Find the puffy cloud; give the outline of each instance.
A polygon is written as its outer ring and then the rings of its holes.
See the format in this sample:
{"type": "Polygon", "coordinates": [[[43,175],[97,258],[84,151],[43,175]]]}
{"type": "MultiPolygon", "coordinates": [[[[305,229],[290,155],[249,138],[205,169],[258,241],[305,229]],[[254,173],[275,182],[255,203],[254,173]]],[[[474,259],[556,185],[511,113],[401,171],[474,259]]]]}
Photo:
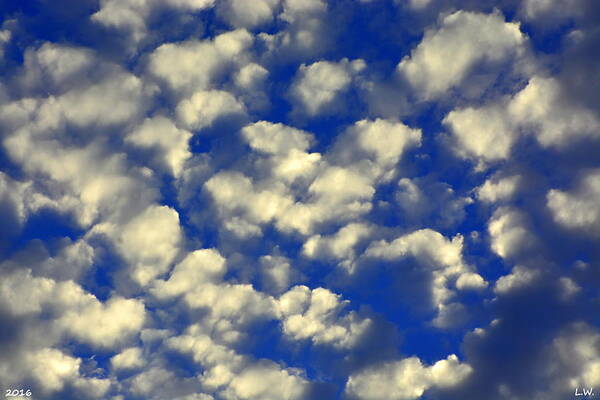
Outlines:
{"type": "Polygon", "coordinates": [[[464,317],[464,307],[459,303],[452,301],[456,295],[454,288],[461,290],[478,290],[483,289],[487,286],[487,282],[469,266],[463,260],[463,236],[457,235],[451,241],[439,233],[430,229],[422,229],[399,237],[392,241],[381,240],[372,242],[350,272],[356,273],[370,265],[375,261],[375,265],[379,264],[380,260],[389,261],[394,261],[394,268],[403,270],[403,280],[410,275],[413,282],[412,288],[402,286],[401,292],[412,293],[409,297],[422,296],[420,307],[427,303],[426,308],[434,307],[439,312],[432,322],[434,326],[441,328],[448,328],[460,323],[464,317]],[[411,258],[417,262],[416,268],[409,263],[405,265],[397,262],[411,258]]]}
{"type": "Polygon", "coordinates": [[[463,263],[462,259],[463,237],[460,235],[455,236],[452,240],[448,240],[444,236],[437,232],[429,229],[423,229],[399,237],[391,242],[383,241],[374,242],[366,251],[364,255],[386,259],[395,259],[411,255],[423,260],[427,263],[433,266],[456,266],[461,268],[463,263]]]}
{"type": "Polygon", "coordinates": [[[165,1],[149,0],[127,0],[123,1],[111,0],[102,0],[100,9],[91,16],[92,20],[105,26],[114,28],[118,30],[124,31],[130,35],[134,44],[144,39],[147,34],[147,27],[150,17],[154,11],[162,7],[182,10],[197,11],[209,8],[213,6],[215,0],[169,0],[165,1]]]}
{"type": "Polygon", "coordinates": [[[266,360],[255,361],[248,357],[240,355],[234,351],[214,342],[211,338],[203,333],[198,325],[191,325],[184,335],[168,339],[167,345],[174,350],[191,355],[194,361],[203,367],[203,373],[199,378],[201,383],[209,393],[218,392],[222,398],[236,400],[278,399],[282,398],[297,399],[305,399],[310,386],[309,382],[299,374],[299,370],[283,369],[274,363],[266,360]]]}
{"type": "Polygon", "coordinates": [[[245,30],[235,30],[218,35],[212,40],[190,40],[179,43],[169,43],[161,45],[150,54],[147,68],[150,75],[163,82],[180,97],[189,96],[198,91],[210,89],[216,79],[222,76],[226,70],[238,62],[244,65],[245,53],[253,42],[253,36],[245,30]],[[172,60],[177,60],[176,64],[172,60]]]}
{"type": "Polygon", "coordinates": [[[600,383],[600,334],[597,330],[585,323],[580,322],[567,327],[564,331],[553,340],[551,352],[555,354],[554,365],[549,366],[548,370],[560,371],[555,378],[560,380],[561,383],[568,385],[569,389],[597,387],[600,383]],[[558,369],[556,364],[560,365],[558,369]]]}
{"type": "Polygon", "coordinates": [[[142,350],[136,347],[132,347],[124,350],[111,358],[111,365],[114,370],[124,370],[133,369],[141,367],[145,365],[145,361],[142,354],[142,350]]]}
{"type": "Polygon", "coordinates": [[[550,190],[547,195],[547,206],[551,211],[556,222],[568,228],[575,229],[581,229],[596,235],[600,232],[600,171],[596,170],[592,170],[583,177],[577,188],[571,191],[563,191],[555,189],[550,190]]]}
{"type": "Polygon", "coordinates": [[[123,226],[111,224],[96,227],[94,231],[105,233],[115,238],[120,252],[130,264],[131,272],[131,279],[138,284],[144,286],[149,285],[154,278],[167,271],[169,267],[179,253],[182,237],[178,213],[169,207],[153,205],[146,209],[123,226]]]}
{"type": "Polygon", "coordinates": [[[488,203],[500,202],[510,200],[517,190],[521,179],[519,175],[513,175],[515,176],[503,177],[496,176],[485,181],[484,184],[477,188],[476,192],[478,200],[488,203]]]}
{"type": "Polygon", "coordinates": [[[225,264],[225,260],[215,249],[204,249],[195,251],[189,254],[179,263],[174,268],[168,280],[164,281],[157,280],[152,291],[158,298],[167,298],[181,295],[186,293],[204,283],[215,282],[219,282],[226,271],[225,264]]]}
{"type": "Polygon", "coordinates": [[[274,365],[266,363],[262,366],[260,363],[243,370],[240,374],[233,379],[228,389],[224,395],[226,399],[238,400],[277,400],[283,398],[293,400],[306,398],[307,388],[308,385],[305,379],[290,371],[281,370],[274,365]]]}
{"type": "Polygon", "coordinates": [[[331,345],[337,348],[348,348],[354,346],[371,324],[371,320],[367,318],[361,318],[354,312],[349,312],[344,317],[340,315],[347,302],[340,301],[340,296],[335,294],[324,288],[318,288],[311,290],[305,286],[296,286],[281,296],[278,301],[278,309],[282,315],[283,331],[287,336],[295,340],[311,339],[314,344],[321,345],[331,345]]]}
{"type": "Polygon", "coordinates": [[[67,355],[56,349],[51,349],[47,348],[30,354],[27,361],[33,366],[31,373],[36,380],[42,384],[42,387],[45,392],[53,392],[61,390],[68,381],[72,381],[78,377],[79,373],[80,360],[67,355]]]}
{"type": "Polygon", "coordinates": [[[139,126],[126,136],[125,141],[133,144],[138,147],[148,149],[157,149],[158,153],[156,157],[160,163],[159,165],[164,165],[174,177],[180,175],[184,164],[187,159],[192,156],[188,148],[188,142],[191,137],[191,133],[185,130],[179,129],[167,118],[160,116],[147,119],[139,126]]]}
{"type": "Polygon", "coordinates": [[[500,106],[495,105],[479,108],[468,108],[452,111],[445,117],[444,122],[451,130],[456,140],[457,151],[464,156],[470,156],[488,161],[494,161],[508,158],[513,145],[518,138],[518,132],[514,128],[500,106]]]}
{"type": "Polygon", "coordinates": [[[248,63],[241,68],[236,74],[234,78],[235,83],[238,87],[249,90],[255,90],[263,86],[269,73],[269,71],[262,66],[258,64],[254,63],[248,63]]]}
{"type": "Polygon", "coordinates": [[[214,90],[208,91],[199,91],[195,93],[188,99],[182,100],[178,105],[176,111],[180,122],[187,128],[195,131],[206,127],[210,127],[216,120],[223,118],[239,118],[244,116],[246,112],[244,105],[239,102],[235,97],[226,91],[214,90]]]}
{"type": "Polygon", "coordinates": [[[30,87],[39,87],[43,85],[46,92],[50,88],[61,92],[76,85],[76,80],[87,81],[86,73],[90,71],[98,61],[90,49],[57,45],[52,43],[45,43],[38,48],[28,48],[24,55],[24,63],[23,67],[25,71],[24,75],[22,79],[24,85],[30,87]]]}
{"type": "Polygon", "coordinates": [[[259,34],[260,38],[267,47],[272,57],[277,58],[282,56],[291,60],[310,58],[323,52],[329,43],[325,20],[327,13],[327,3],[322,0],[282,0],[283,11],[279,16],[279,20],[286,25],[286,28],[274,34],[263,33],[259,34]]]}
{"type": "Polygon", "coordinates": [[[298,279],[300,274],[290,265],[290,260],[284,257],[268,255],[260,257],[261,275],[261,280],[264,290],[271,293],[278,294],[286,290],[298,279]]]}
{"type": "Polygon", "coordinates": [[[401,212],[402,219],[417,226],[421,226],[424,224],[432,228],[443,229],[454,226],[466,217],[465,207],[473,202],[471,197],[463,196],[459,195],[450,185],[436,180],[429,176],[425,176],[411,179],[407,178],[401,178],[398,182],[397,189],[394,194],[395,206],[397,206],[401,212]]]}
{"type": "Polygon", "coordinates": [[[374,120],[360,120],[350,127],[336,139],[332,157],[343,164],[357,164],[362,168],[367,159],[370,163],[370,168],[377,177],[392,170],[399,161],[404,152],[421,144],[421,131],[417,129],[412,129],[402,123],[383,119],[374,120]]]}
{"type": "Polygon", "coordinates": [[[535,280],[539,278],[539,271],[516,265],[510,274],[500,277],[496,282],[494,288],[494,292],[500,295],[502,295],[523,289],[535,282],[535,280]]]}
{"type": "Polygon", "coordinates": [[[457,386],[470,375],[472,368],[467,364],[461,363],[455,355],[450,355],[447,359],[438,361],[434,365],[427,367],[416,357],[411,357],[399,361],[377,365],[369,367],[354,374],[348,380],[345,391],[350,398],[365,400],[408,400],[420,398],[428,389],[439,387],[443,388],[457,386]]]}
{"type": "Polygon", "coordinates": [[[84,291],[81,287],[72,281],[57,282],[52,279],[32,276],[30,270],[19,269],[8,276],[4,276],[2,302],[11,314],[16,316],[38,314],[45,312],[54,315],[52,322],[57,330],[56,335],[67,335],[94,346],[109,348],[115,347],[127,340],[140,330],[145,320],[145,308],[143,303],[139,300],[114,297],[105,302],[101,302],[93,295],[84,291]],[[27,291],[30,301],[25,305],[21,305],[21,293],[27,291]]]}
{"type": "Polygon", "coordinates": [[[230,320],[231,323],[242,325],[251,323],[259,319],[267,319],[272,318],[275,314],[273,300],[264,294],[253,289],[252,285],[246,284],[223,284],[219,285],[209,284],[205,284],[195,288],[187,292],[185,296],[186,303],[192,308],[201,308],[210,310],[212,318],[217,320],[222,318],[230,320]]]}
{"type": "Polygon", "coordinates": [[[281,185],[277,185],[272,188],[266,188],[262,190],[255,189],[251,180],[239,173],[233,172],[220,172],[208,180],[204,187],[212,197],[219,212],[227,221],[225,227],[243,237],[247,232],[251,235],[259,233],[261,229],[256,225],[268,222],[280,215],[292,204],[293,200],[281,185]],[[237,213],[243,213],[246,224],[235,217],[237,213]],[[250,226],[256,226],[256,229],[251,229],[250,226]]]}
{"type": "Polygon", "coordinates": [[[475,158],[485,162],[504,160],[511,156],[511,151],[516,142],[525,136],[532,135],[543,148],[563,148],[585,140],[597,140],[600,124],[600,120],[589,110],[572,102],[566,102],[561,94],[559,84],[552,78],[533,76],[527,86],[510,98],[503,98],[478,108],[470,107],[454,110],[447,115],[442,122],[450,128],[454,138],[457,152],[462,156],[475,158]]]}
{"type": "Polygon", "coordinates": [[[532,131],[541,145],[545,147],[564,147],[587,137],[597,139],[600,131],[600,120],[593,112],[573,102],[566,101],[557,82],[552,78],[545,78],[534,76],[524,89],[515,95],[508,107],[508,111],[511,117],[527,131],[532,131]]]}
{"type": "Polygon", "coordinates": [[[309,116],[314,116],[339,111],[340,103],[339,97],[347,90],[354,77],[366,67],[364,60],[355,60],[351,62],[346,59],[342,59],[339,63],[324,61],[320,61],[307,66],[303,64],[298,71],[293,84],[290,90],[290,93],[295,102],[297,107],[309,116]]]}
{"type": "Polygon", "coordinates": [[[218,4],[218,12],[221,17],[232,26],[238,28],[252,28],[269,22],[273,19],[273,15],[279,5],[280,0],[260,0],[252,2],[247,2],[243,0],[225,0],[218,4]]]}
{"type": "Polygon", "coordinates": [[[268,154],[285,154],[289,153],[293,150],[306,151],[314,140],[311,134],[301,130],[281,124],[275,124],[265,121],[258,122],[244,127],[241,132],[244,138],[252,149],[256,151],[268,154]]]}
{"type": "Polygon", "coordinates": [[[418,97],[426,100],[433,99],[442,95],[448,90],[461,84],[469,72],[480,63],[500,63],[513,57],[523,55],[525,38],[521,32],[517,23],[505,22],[503,16],[498,13],[488,15],[463,11],[458,11],[443,18],[438,28],[428,30],[421,42],[413,52],[398,64],[398,71],[414,88],[418,97]]]}
{"type": "Polygon", "coordinates": [[[507,207],[502,207],[495,211],[488,225],[488,230],[491,237],[491,247],[496,254],[503,258],[511,258],[529,250],[537,244],[537,238],[530,232],[526,218],[521,212],[515,209],[507,207]]]}
{"type": "Polygon", "coordinates": [[[113,297],[104,304],[92,298],[67,312],[58,322],[68,333],[83,342],[102,347],[113,347],[127,340],[134,334],[139,332],[145,321],[145,306],[140,300],[113,297]]]}
{"type": "Polygon", "coordinates": [[[357,223],[353,223],[347,225],[334,234],[329,236],[313,235],[304,243],[302,251],[305,256],[309,258],[324,259],[336,259],[340,260],[347,259],[353,259],[355,256],[355,247],[360,241],[370,237],[373,231],[373,227],[365,224],[357,223]]]}

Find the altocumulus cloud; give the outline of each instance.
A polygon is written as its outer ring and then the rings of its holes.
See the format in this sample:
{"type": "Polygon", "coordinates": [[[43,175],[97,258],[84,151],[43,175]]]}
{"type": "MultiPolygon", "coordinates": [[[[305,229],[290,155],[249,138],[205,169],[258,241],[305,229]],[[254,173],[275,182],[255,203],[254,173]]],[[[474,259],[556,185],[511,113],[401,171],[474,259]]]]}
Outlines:
{"type": "Polygon", "coordinates": [[[598,89],[598,27],[600,8],[595,1],[283,0],[59,0],[3,3],[0,9],[0,384],[3,394],[30,394],[34,399],[181,400],[271,400],[562,399],[600,387],[600,325],[598,297],[600,282],[600,97],[598,89]]]}

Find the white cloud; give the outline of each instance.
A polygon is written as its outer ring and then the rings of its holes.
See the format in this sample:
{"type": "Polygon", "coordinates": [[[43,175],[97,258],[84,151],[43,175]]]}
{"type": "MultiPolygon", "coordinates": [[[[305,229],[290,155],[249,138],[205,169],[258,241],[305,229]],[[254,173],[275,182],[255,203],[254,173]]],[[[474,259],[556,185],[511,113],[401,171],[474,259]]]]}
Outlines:
{"type": "Polygon", "coordinates": [[[200,325],[192,325],[186,331],[184,335],[168,339],[167,344],[169,348],[192,356],[194,361],[202,366],[203,371],[199,379],[206,391],[219,393],[219,398],[230,400],[255,400],[304,399],[310,383],[301,376],[298,370],[285,369],[270,361],[264,360],[255,361],[213,341],[210,337],[203,333],[200,325]]]}
{"type": "Polygon", "coordinates": [[[463,239],[460,234],[449,240],[439,233],[430,229],[423,229],[399,237],[392,242],[380,241],[371,244],[364,255],[386,259],[395,259],[404,257],[408,255],[412,255],[430,265],[434,268],[444,267],[445,266],[462,268],[463,264],[462,255],[463,239]]]}
{"type": "Polygon", "coordinates": [[[225,0],[217,4],[219,14],[227,23],[236,28],[253,28],[269,22],[273,19],[273,14],[279,6],[280,0],[258,0],[250,2],[243,0],[225,0]]]}
{"type": "Polygon", "coordinates": [[[230,68],[237,63],[243,65],[247,64],[245,54],[253,42],[253,36],[245,30],[235,30],[218,35],[212,40],[190,40],[179,43],[169,43],[161,45],[149,55],[148,72],[160,81],[166,83],[168,87],[181,97],[187,97],[198,91],[210,89],[217,78],[222,76],[230,68]]]}
{"type": "Polygon", "coordinates": [[[404,152],[411,148],[421,146],[421,130],[410,128],[402,123],[383,119],[374,120],[360,120],[350,127],[337,138],[332,153],[333,159],[345,165],[356,164],[361,170],[372,171],[375,177],[379,177],[385,173],[392,171],[401,158],[404,152]]]}
{"type": "Polygon", "coordinates": [[[151,118],[148,118],[139,126],[126,136],[125,141],[142,148],[158,149],[160,153],[157,157],[162,165],[166,167],[172,175],[179,176],[182,171],[185,161],[192,156],[188,148],[188,142],[192,135],[188,131],[177,128],[172,121],[167,118],[160,116],[151,118]]]}
{"type": "Polygon", "coordinates": [[[290,261],[286,257],[268,255],[260,257],[261,279],[265,291],[276,294],[279,294],[287,289],[298,279],[300,274],[291,266],[290,261]]]}
{"type": "Polygon", "coordinates": [[[230,217],[237,216],[241,212],[248,223],[255,225],[265,223],[270,221],[278,216],[293,203],[293,199],[286,193],[286,189],[280,185],[276,185],[271,188],[266,188],[262,190],[255,188],[251,179],[237,172],[220,172],[209,179],[204,186],[213,199],[216,207],[222,217],[230,222],[236,221],[230,217]]]}
{"type": "Polygon", "coordinates": [[[572,390],[577,387],[582,388],[597,387],[600,383],[600,334],[597,330],[585,323],[580,322],[573,324],[565,329],[553,341],[551,349],[548,350],[554,357],[554,361],[548,368],[549,371],[556,372],[554,378],[558,380],[557,384],[560,383],[566,385],[572,390]]]}
{"type": "Polygon", "coordinates": [[[461,84],[467,75],[474,67],[483,62],[498,63],[523,53],[525,37],[521,32],[517,23],[505,22],[502,14],[496,13],[488,15],[463,11],[458,11],[443,18],[438,28],[428,30],[420,44],[413,50],[411,55],[403,59],[398,66],[399,73],[408,80],[416,92],[418,97],[428,100],[441,96],[448,90],[461,84]]]}
{"type": "Polygon", "coordinates": [[[282,399],[297,400],[304,399],[309,385],[305,379],[290,371],[282,370],[275,365],[270,363],[258,363],[245,369],[233,379],[228,389],[224,394],[225,399],[230,400],[278,400],[282,399]]]}
{"type": "Polygon", "coordinates": [[[495,203],[510,200],[515,194],[521,179],[520,175],[513,175],[515,176],[503,177],[496,176],[485,181],[483,185],[479,186],[476,190],[477,198],[481,201],[488,203],[495,203]]]}
{"type": "Polygon", "coordinates": [[[496,282],[494,288],[494,293],[502,295],[508,294],[526,288],[534,283],[539,277],[539,272],[535,270],[522,266],[516,265],[512,270],[510,274],[500,277],[496,282]]]}
{"type": "Polygon", "coordinates": [[[24,74],[22,78],[24,85],[31,87],[38,87],[43,85],[45,90],[51,88],[62,92],[82,82],[87,82],[88,78],[85,74],[98,65],[98,60],[90,49],[58,45],[53,43],[45,43],[37,49],[32,48],[28,48],[24,55],[24,74]]]}
{"type": "Polygon", "coordinates": [[[348,89],[354,77],[366,67],[364,60],[355,60],[351,62],[343,58],[340,62],[319,61],[308,66],[302,64],[298,71],[293,84],[290,90],[290,93],[295,102],[297,107],[309,116],[314,116],[339,111],[340,95],[348,89]]]}
{"type": "Polygon", "coordinates": [[[547,195],[547,205],[553,215],[555,221],[560,224],[568,228],[575,229],[580,229],[589,232],[594,235],[600,234],[600,170],[592,170],[585,175],[575,189],[570,191],[563,191],[555,189],[550,190],[547,195]]]}
{"type": "Polygon", "coordinates": [[[265,83],[269,73],[267,69],[260,65],[255,63],[248,63],[239,70],[235,75],[234,80],[236,85],[241,88],[248,90],[256,90],[261,88],[265,83]]]}
{"type": "Polygon", "coordinates": [[[327,46],[329,42],[327,35],[325,20],[327,11],[327,3],[322,0],[283,0],[282,4],[283,8],[283,12],[278,17],[281,22],[286,25],[284,29],[274,34],[262,33],[258,35],[262,41],[267,47],[272,57],[277,58],[282,56],[287,58],[303,60],[307,58],[312,58],[316,55],[320,54],[327,46]]]}
{"type": "Polygon", "coordinates": [[[333,235],[326,236],[318,235],[311,236],[303,245],[302,252],[306,257],[326,260],[331,259],[336,259],[340,260],[347,259],[353,259],[355,256],[355,247],[360,241],[370,237],[373,231],[373,227],[369,225],[360,223],[352,223],[345,226],[333,235]]]}
{"type": "Polygon", "coordinates": [[[509,159],[514,143],[524,136],[532,134],[542,147],[561,149],[585,139],[597,140],[600,129],[600,120],[590,111],[561,96],[559,84],[555,79],[533,76],[527,86],[510,98],[506,97],[478,108],[468,107],[452,111],[442,120],[452,132],[458,154],[465,157],[471,157],[487,162],[509,159]]]}
{"type": "Polygon", "coordinates": [[[153,294],[160,298],[168,298],[184,294],[202,284],[211,282],[215,283],[220,282],[226,271],[225,259],[215,249],[204,249],[195,251],[189,254],[178,264],[174,268],[168,280],[164,281],[158,280],[155,282],[155,286],[152,290],[153,294]]]}
{"type": "Polygon", "coordinates": [[[275,124],[265,121],[260,121],[244,127],[241,131],[243,137],[248,143],[253,150],[267,154],[285,154],[289,153],[293,150],[306,151],[310,146],[314,140],[313,136],[309,133],[298,129],[280,124],[275,124]]]}
{"type": "Polygon", "coordinates": [[[54,392],[62,389],[67,381],[74,380],[79,374],[79,368],[81,360],[67,355],[56,349],[52,349],[46,348],[29,354],[27,362],[33,367],[31,374],[36,380],[42,384],[43,390],[50,392],[54,392]]]}
{"type": "Polygon", "coordinates": [[[278,301],[278,309],[282,315],[283,331],[290,338],[296,340],[310,339],[314,344],[329,345],[342,349],[351,347],[355,345],[372,323],[369,319],[362,319],[354,312],[349,312],[341,316],[343,309],[349,302],[340,300],[341,296],[323,288],[318,288],[311,290],[305,286],[296,286],[281,296],[278,301]]]}
{"type": "Polygon", "coordinates": [[[460,155],[478,158],[488,161],[500,160],[508,158],[513,145],[518,138],[518,133],[511,124],[511,120],[507,117],[501,105],[494,104],[480,108],[468,108],[452,111],[444,118],[443,123],[450,127],[456,141],[456,149],[460,155]]]}
{"type": "Polygon", "coordinates": [[[246,113],[245,106],[236,99],[233,95],[228,92],[219,90],[211,90],[207,91],[199,91],[195,93],[188,99],[182,100],[177,106],[176,111],[179,121],[188,129],[196,131],[206,127],[210,127],[214,122],[221,118],[232,117],[243,117],[246,113]]]}
{"type": "Polygon", "coordinates": [[[144,39],[148,33],[147,28],[148,19],[152,12],[162,7],[167,8],[192,11],[197,11],[209,8],[213,6],[215,0],[166,0],[162,1],[158,0],[102,0],[100,9],[90,17],[92,20],[103,25],[124,31],[131,35],[131,39],[134,44],[144,39]]]}
{"type": "MultiPolygon", "coordinates": [[[[422,295],[426,297],[425,303],[430,303],[439,313],[433,321],[433,325],[442,328],[447,328],[460,323],[463,319],[464,307],[459,303],[453,303],[452,300],[455,294],[453,287],[459,290],[481,290],[487,286],[487,282],[469,266],[463,260],[463,237],[457,234],[451,241],[439,233],[430,229],[423,229],[399,237],[390,242],[383,240],[373,242],[365,251],[357,264],[360,269],[367,260],[382,260],[398,262],[410,258],[418,262],[419,271],[427,276],[429,291],[422,295]]],[[[402,264],[395,266],[402,269],[402,264]]]]}
{"type": "Polygon", "coordinates": [[[429,389],[433,387],[450,387],[458,385],[470,375],[472,368],[467,364],[461,363],[455,355],[450,355],[447,359],[438,361],[430,367],[424,366],[419,358],[413,357],[394,362],[372,366],[352,375],[347,382],[345,392],[352,398],[364,400],[407,400],[418,399],[429,389]]]}
{"type": "Polygon", "coordinates": [[[116,240],[120,252],[130,264],[132,280],[142,286],[149,285],[154,278],[167,271],[169,267],[179,253],[182,237],[178,214],[175,210],[165,206],[152,205],[123,226],[111,224],[96,227],[96,232],[107,233],[116,240]]]}
{"type": "Polygon", "coordinates": [[[111,358],[111,365],[114,370],[127,370],[139,368],[144,366],[146,362],[145,361],[142,353],[142,349],[137,347],[131,347],[124,350],[111,358]]]}
{"type": "Polygon", "coordinates": [[[509,207],[502,207],[495,211],[488,224],[488,228],[491,238],[491,244],[492,250],[502,258],[511,258],[531,248],[536,244],[537,240],[535,236],[531,233],[527,225],[526,218],[520,211],[509,207]]]}
{"type": "Polygon", "coordinates": [[[138,333],[144,324],[146,314],[144,304],[139,300],[114,297],[103,303],[88,295],[87,299],[81,304],[73,308],[60,318],[57,323],[72,336],[85,343],[100,347],[112,348],[126,341],[133,335],[138,333]]]}
{"type": "Polygon", "coordinates": [[[482,289],[487,287],[487,283],[479,274],[473,273],[464,273],[459,276],[456,282],[456,288],[459,290],[470,290],[468,289],[475,290],[482,289]]]}
{"type": "Polygon", "coordinates": [[[558,82],[554,79],[534,76],[523,90],[516,94],[508,107],[508,113],[524,130],[532,132],[540,144],[545,147],[565,147],[585,137],[599,139],[600,121],[593,112],[582,107],[562,95],[558,82]]]}

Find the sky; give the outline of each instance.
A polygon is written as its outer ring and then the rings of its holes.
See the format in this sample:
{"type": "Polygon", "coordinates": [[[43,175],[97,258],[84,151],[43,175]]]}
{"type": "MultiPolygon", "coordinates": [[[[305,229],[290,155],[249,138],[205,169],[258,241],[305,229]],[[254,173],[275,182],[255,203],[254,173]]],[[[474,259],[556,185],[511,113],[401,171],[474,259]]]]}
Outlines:
{"type": "Polygon", "coordinates": [[[0,4],[0,388],[6,397],[28,391],[33,399],[168,400],[564,400],[600,395],[600,2],[591,0],[7,0],[0,4]]]}

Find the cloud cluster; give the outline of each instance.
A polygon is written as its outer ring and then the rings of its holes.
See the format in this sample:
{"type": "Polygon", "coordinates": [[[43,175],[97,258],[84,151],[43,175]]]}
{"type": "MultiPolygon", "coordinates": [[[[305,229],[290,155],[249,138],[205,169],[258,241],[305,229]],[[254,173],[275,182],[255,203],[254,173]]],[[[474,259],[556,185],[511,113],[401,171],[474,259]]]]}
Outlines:
{"type": "Polygon", "coordinates": [[[596,87],[598,5],[591,1],[459,1],[187,0],[59,1],[0,6],[0,208],[0,388],[31,390],[38,399],[103,399],[252,400],[565,399],[577,388],[600,386],[600,332],[596,318],[600,227],[600,117],[596,87]]]}

